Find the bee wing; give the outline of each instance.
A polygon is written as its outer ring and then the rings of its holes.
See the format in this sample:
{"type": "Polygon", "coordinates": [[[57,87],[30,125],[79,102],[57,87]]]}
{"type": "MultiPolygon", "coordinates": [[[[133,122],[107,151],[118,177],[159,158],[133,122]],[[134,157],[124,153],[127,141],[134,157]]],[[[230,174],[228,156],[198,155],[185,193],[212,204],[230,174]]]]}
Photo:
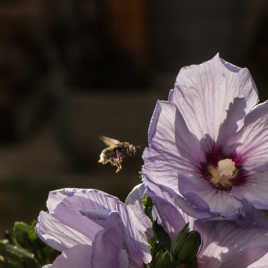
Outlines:
{"type": "Polygon", "coordinates": [[[103,136],[101,136],[99,137],[102,142],[108,146],[112,146],[117,145],[121,142],[120,141],[109,137],[103,136]]]}

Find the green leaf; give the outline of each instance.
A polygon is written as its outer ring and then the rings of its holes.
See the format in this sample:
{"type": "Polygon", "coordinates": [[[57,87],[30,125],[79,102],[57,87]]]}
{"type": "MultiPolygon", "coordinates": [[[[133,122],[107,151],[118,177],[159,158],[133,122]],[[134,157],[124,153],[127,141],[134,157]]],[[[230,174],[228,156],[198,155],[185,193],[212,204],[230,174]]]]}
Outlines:
{"type": "Polygon", "coordinates": [[[178,234],[175,238],[172,243],[171,249],[172,253],[175,257],[175,258],[180,255],[179,254],[183,247],[189,233],[189,226],[188,222],[178,234]]]}
{"type": "Polygon", "coordinates": [[[163,251],[158,252],[158,253],[155,257],[155,266],[153,267],[158,268],[172,268],[175,266],[173,265],[172,264],[172,258],[169,251],[167,250],[163,251]]]}
{"type": "Polygon", "coordinates": [[[157,241],[161,249],[165,249],[170,250],[171,244],[171,240],[168,233],[167,233],[161,225],[156,222],[158,221],[153,221],[152,227],[153,235],[153,236],[157,241]]]}
{"type": "Polygon", "coordinates": [[[144,211],[145,215],[147,215],[151,220],[152,222],[153,220],[152,213],[153,205],[154,205],[152,200],[148,194],[146,194],[144,200],[143,198],[142,202],[144,206],[144,211]]]}
{"type": "Polygon", "coordinates": [[[201,238],[199,233],[196,231],[192,231],[190,232],[189,232],[184,242],[184,244],[180,251],[178,253],[177,251],[176,259],[178,262],[178,264],[186,264],[191,265],[187,267],[198,267],[196,266],[192,266],[197,263],[196,261],[198,250],[200,246],[201,242],[201,238]]]}
{"type": "Polygon", "coordinates": [[[30,235],[29,236],[31,226],[23,222],[15,222],[13,228],[13,232],[12,239],[15,245],[28,249],[30,249],[32,248],[32,244],[31,240],[30,235]]]}
{"type": "Polygon", "coordinates": [[[0,240],[0,247],[8,253],[15,256],[19,258],[24,258],[28,259],[35,260],[34,255],[34,254],[23,248],[19,247],[15,245],[11,245],[8,241],[9,240],[0,240]]]}
{"type": "Polygon", "coordinates": [[[186,268],[197,268],[197,254],[201,243],[201,239],[200,234],[196,231],[189,231],[189,226],[187,223],[184,227],[175,238],[172,243],[171,250],[174,259],[177,265],[184,264],[186,268]]]}
{"type": "Polygon", "coordinates": [[[34,220],[31,225],[29,231],[29,237],[32,242],[35,242],[39,240],[39,238],[36,233],[35,230],[36,221],[34,220]]]}

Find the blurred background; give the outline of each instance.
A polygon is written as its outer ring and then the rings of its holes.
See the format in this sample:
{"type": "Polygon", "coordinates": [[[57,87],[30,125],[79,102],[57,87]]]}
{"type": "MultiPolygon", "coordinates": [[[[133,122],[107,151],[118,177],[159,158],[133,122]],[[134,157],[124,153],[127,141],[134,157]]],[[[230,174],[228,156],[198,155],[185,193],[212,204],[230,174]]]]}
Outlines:
{"type": "Polygon", "coordinates": [[[264,0],[227,0],[223,1],[205,0],[201,1],[185,0],[127,0],[2,0],[0,4],[0,186],[0,227],[1,233],[16,220],[32,221],[45,206],[48,191],[63,187],[78,187],[97,188],[119,196],[123,199],[133,186],[139,182],[138,173],[141,167],[141,149],[136,158],[126,161],[123,170],[118,174],[114,173],[115,169],[110,166],[103,166],[97,163],[100,152],[105,147],[98,137],[104,135],[130,142],[143,148],[146,144],[147,129],[156,99],[167,99],[168,90],[173,87],[176,75],[180,67],[209,60],[217,51],[227,60],[237,65],[248,67],[253,75],[262,99],[268,98],[268,70],[266,66],[268,59],[268,2],[264,0]]]}

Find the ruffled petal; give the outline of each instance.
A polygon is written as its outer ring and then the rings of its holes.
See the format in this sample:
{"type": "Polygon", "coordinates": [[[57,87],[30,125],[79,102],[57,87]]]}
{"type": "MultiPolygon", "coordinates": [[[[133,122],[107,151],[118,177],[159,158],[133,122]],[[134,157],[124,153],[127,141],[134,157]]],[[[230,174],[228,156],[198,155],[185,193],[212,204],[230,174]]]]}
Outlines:
{"type": "Polygon", "coordinates": [[[139,249],[139,250],[143,255],[143,262],[148,264],[151,260],[150,247],[147,241],[147,237],[146,235],[151,227],[151,223],[148,217],[144,213],[144,207],[141,201],[145,198],[146,189],[144,184],[139,184],[133,188],[133,189],[128,195],[125,202],[127,206],[128,212],[130,218],[129,223],[128,230],[131,238],[135,239],[135,247],[139,249]]]}
{"type": "Polygon", "coordinates": [[[206,219],[214,217],[208,209],[204,209],[197,206],[191,202],[187,201],[181,194],[176,192],[175,189],[173,189],[164,185],[155,183],[155,180],[153,180],[154,176],[149,176],[144,174],[143,177],[143,181],[147,188],[149,189],[148,192],[149,193],[155,198],[159,197],[159,198],[167,201],[171,204],[177,209],[177,213],[181,214],[185,222],[189,222],[191,226],[194,218],[201,219],[206,219]]]}
{"type": "Polygon", "coordinates": [[[113,268],[127,268],[129,260],[128,259],[128,254],[124,246],[124,231],[121,229],[120,231],[120,222],[118,227],[111,223],[111,227],[105,229],[97,234],[93,246],[92,263],[93,267],[104,268],[110,267],[113,268]]]}
{"type": "Polygon", "coordinates": [[[236,198],[229,192],[221,191],[217,191],[219,190],[213,188],[208,182],[201,178],[197,176],[194,177],[192,176],[181,175],[179,179],[179,190],[187,200],[202,211],[207,211],[205,212],[210,213],[215,216],[217,215],[227,217],[232,217],[240,213],[243,206],[242,202],[236,198]]]}
{"type": "Polygon", "coordinates": [[[268,172],[264,172],[266,173],[262,173],[251,175],[251,176],[250,180],[244,185],[240,187],[234,188],[233,192],[234,196],[235,196],[240,199],[243,200],[243,199],[252,204],[255,208],[260,209],[268,209],[268,172]]]}
{"type": "MultiPolygon", "coordinates": [[[[195,222],[197,230],[201,233],[202,241],[202,248],[199,254],[199,258],[205,267],[210,268],[222,268],[229,267],[244,268],[262,258],[268,251],[268,242],[267,238],[268,234],[268,227],[262,228],[253,224],[245,225],[240,225],[235,222],[227,221],[219,221],[215,222],[211,221],[204,221],[200,220],[195,222]]],[[[267,217],[266,215],[262,214],[262,217],[267,217]]],[[[254,222],[255,218],[252,218],[252,222],[254,222]]]]}
{"type": "Polygon", "coordinates": [[[154,149],[167,159],[173,160],[173,164],[178,168],[185,170],[191,169],[195,164],[199,163],[204,160],[204,155],[199,142],[193,134],[189,131],[181,114],[175,105],[169,103],[164,101],[158,101],[150,123],[148,135],[148,139],[149,147],[154,149]]]}
{"type": "MultiPolygon", "coordinates": [[[[142,173],[151,178],[157,184],[162,184],[173,189],[178,189],[178,169],[176,160],[173,158],[171,158],[164,154],[153,149],[148,147],[147,149],[146,147],[143,153],[144,165],[142,169],[142,173]]],[[[188,172],[193,169],[191,168],[189,169],[188,170],[184,172],[188,172]]]]}
{"type": "Polygon", "coordinates": [[[147,239],[144,233],[146,222],[139,220],[143,220],[135,216],[133,211],[117,198],[104,192],[93,189],[83,189],[67,188],[51,192],[49,196],[48,205],[49,209],[54,217],[64,224],[74,229],[87,237],[91,241],[95,240],[95,235],[105,228],[111,225],[111,221],[116,214],[121,220],[124,227],[125,242],[128,250],[136,258],[138,262],[142,263],[150,260],[150,254],[147,243],[147,239]]]}
{"type": "Polygon", "coordinates": [[[64,251],[61,255],[56,258],[52,265],[48,266],[50,268],[96,268],[99,266],[95,266],[95,267],[91,265],[91,259],[92,249],[90,246],[82,245],[78,245],[64,251]]]}
{"type": "Polygon", "coordinates": [[[45,212],[41,211],[39,215],[35,230],[40,238],[47,244],[53,248],[59,251],[63,251],[67,249],[80,244],[87,245],[91,245],[91,241],[85,236],[76,230],[69,227],[60,222],[60,221],[51,215],[45,212]]]}
{"type": "Polygon", "coordinates": [[[148,189],[148,193],[152,199],[154,204],[153,213],[154,217],[160,225],[161,224],[164,228],[169,234],[173,240],[178,233],[182,228],[183,228],[186,223],[184,218],[180,212],[182,212],[170,202],[162,197],[149,190],[148,189]]]}
{"type": "Polygon", "coordinates": [[[227,111],[226,118],[222,124],[221,125],[219,131],[219,135],[217,140],[216,143],[223,151],[226,155],[231,154],[233,151],[233,147],[228,145],[229,140],[233,138],[243,126],[245,115],[246,103],[246,99],[244,98],[235,98],[231,104],[230,104],[228,109],[227,111]]]}
{"type": "Polygon", "coordinates": [[[112,211],[116,211],[119,213],[125,213],[125,205],[117,198],[104,192],[93,189],[71,189],[67,188],[51,192],[49,195],[48,206],[52,212],[53,216],[66,225],[71,227],[76,230],[88,237],[91,241],[94,240],[96,233],[103,229],[107,219],[112,211]],[[52,209],[51,200],[57,200],[57,205],[52,209]],[[62,196],[67,196],[63,199],[62,196]]]}
{"type": "Polygon", "coordinates": [[[215,142],[217,141],[221,124],[225,121],[228,108],[235,98],[244,98],[246,101],[245,113],[248,113],[258,102],[257,90],[254,82],[247,68],[240,68],[229,63],[220,58],[219,53],[210,60],[199,65],[194,65],[182,68],[177,77],[174,90],[170,95],[169,101],[176,104],[183,116],[189,129],[193,132],[200,141],[207,135],[215,142]]]}
{"type": "Polygon", "coordinates": [[[136,218],[140,224],[140,228],[142,228],[145,232],[151,225],[151,223],[147,216],[144,213],[144,206],[142,202],[142,201],[145,197],[146,191],[147,193],[146,186],[143,184],[137,184],[131,191],[128,195],[125,201],[125,203],[128,209],[131,213],[131,218],[136,218]]]}
{"type": "Polygon", "coordinates": [[[256,208],[263,209],[268,209],[268,199],[267,195],[268,185],[268,178],[267,180],[268,169],[268,102],[260,104],[246,116],[244,127],[240,131],[237,135],[230,139],[229,144],[235,148],[236,154],[240,157],[243,168],[246,171],[247,177],[246,183],[238,187],[234,187],[233,193],[240,199],[245,199],[253,204],[256,208]]]}
{"type": "Polygon", "coordinates": [[[239,154],[243,161],[243,166],[250,174],[268,171],[268,107],[268,102],[260,104],[246,116],[244,126],[238,134],[231,139],[230,138],[229,144],[235,148],[237,154],[239,154]]]}

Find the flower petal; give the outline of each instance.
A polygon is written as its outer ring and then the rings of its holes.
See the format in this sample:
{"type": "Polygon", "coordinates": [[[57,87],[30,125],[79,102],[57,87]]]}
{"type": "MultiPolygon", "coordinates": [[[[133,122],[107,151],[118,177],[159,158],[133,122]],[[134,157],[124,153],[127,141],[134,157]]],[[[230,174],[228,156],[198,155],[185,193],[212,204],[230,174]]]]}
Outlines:
{"type": "Polygon", "coordinates": [[[147,239],[144,233],[145,228],[144,223],[139,221],[143,219],[136,218],[133,211],[117,198],[104,192],[93,189],[75,189],[67,188],[51,192],[49,196],[48,206],[54,217],[66,225],[67,225],[78,231],[88,237],[90,241],[94,240],[97,233],[111,224],[111,221],[116,213],[120,218],[124,226],[125,242],[128,250],[136,257],[137,261],[142,263],[151,258],[147,243],[147,239]]]}
{"type": "MultiPolygon", "coordinates": [[[[231,267],[244,268],[264,256],[268,251],[268,242],[267,238],[268,234],[268,228],[257,227],[253,224],[245,225],[240,225],[235,222],[227,221],[216,221],[218,222],[200,220],[195,222],[197,230],[201,233],[202,241],[202,248],[199,254],[199,258],[206,264],[204,267],[211,268],[219,268],[231,267]]],[[[267,217],[266,215],[262,214],[262,217],[267,217]]],[[[253,217],[252,222],[256,221],[253,217]]]]}
{"type": "Polygon", "coordinates": [[[156,105],[155,110],[152,117],[149,128],[148,140],[149,146],[159,152],[168,159],[172,159],[176,162],[177,168],[185,170],[191,168],[194,164],[199,163],[204,160],[204,155],[201,149],[199,142],[193,134],[189,131],[181,114],[178,110],[175,105],[169,103],[164,101],[158,101],[156,105]]]}
{"type": "MultiPolygon", "coordinates": [[[[127,209],[129,217],[127,228],[129,234],[129,238],[127,242],[129,246],[131,251],[136,252],[141,252],[138,255],[142,254],[142,259],[144,263],[149,263],[152,259],[151,255],[151,251],[148,243],[146,234],[147,234],[149,228],[151,228],[151,223],[148,217],[144,213],[144,208],[142,202],[144,198],[146,190],[144,184],[139,184],[133,188],[133,189],[128,195],[125,202],[127,206],[127,209]],[[135,243],[132,242],[135,241],[135,243]]],[[[141,258],[139,255],[137,258],[141,258]]]]}
{"type": "Polygon", "coordinates": [[[263,172],[268,171],[268,114],[268,101],[264,102],[264,103],[257,105],[255,109],[250,112],[246,117],[244,126],[239,133],[230,140],[229,143],[236,148],[236,152],[240,155],[244,161],[243,166],[248,172],[253,173],[263,172]]]}
{"type": "Polygon", "coordinates": [[[210,60],[199,65],[194,65],[182,68],[177,77],[174,90],[170,95],[169,101],[176,104],[183,116],[189,128],[197,137],[200,140],[207,135],[215,142],[218,138],[220,126],[226,118],[228,108],[235,98],[246,98],[246,104],[245,113],[247,113],[258,101],[257,89],[253,80],[249,72],[246,68],[240,68],[229,63],[220,58],[218,54],[210,60]]]}
{"type": "Polygon", "coordinates": [[[221,147],[223,151],[223,153],[228,154],[226,155],[233,153],[233,147],[228,145],[229,140],[233,138],[242,127],[244,122],[246,105],[246,99],[244,98],[235,98],[228,108],[226,118],[220,127],[219,132],[218,140],[216,142],[217,146],[221,147]]]}
{"type": "Polygon", "coordinates": [[[267,198],[268,182],[267,178],[268,170],[268,102],[260,104],[246,116],[245,124],[238,134],[233,137],[229,142],[235,149],[243,164],[243,168],[247,174],[247,182],[239,187],[234,187],[234,194],[241,199],[245,199],[253,204],[256,208],[263,209],[268,209],[268,196],[267,198]]]}
{"type": "Polygon", "coordinates": [[[173,189],[164,185],[155,183],[155,180],[153,180],[154,176],[149,176],[144,174],[143,176],[143,180],[144,184],[149,188],[148,193],[149,193],[156,198],[158,197],[162,199],[166,200],[176,208],[178,212],[177,213],[181,214],[185,222],[193,223],[192,222],[194,217],[195,218],[210,218],[214,216],[207,210],[209,209],[199,209],[201,208],[188,201],[179,193],[178,193],[173,189]]]}
{"type": "Polygon", "coordinates": [[[91,245],[91,241],[81,233],[63,224],[57,219],[51,215],[45,212],[41,211],[39,215],[37,224],[35,229],[40,238],[47,244],[58,251],[62,251],[72,247],[80,244],[87,245],[91,245]]]}
{"type": "Polygon", "coordinates": [[[153,214],[159,224],[161,224],[164,228],[169,234],[172,239],[176,238],[175,237],[178,233],[184,226],[186,222],[184,218],[180,212],[182,212],[166,199],[163,198],[153,192],[149,190],[148,189],[148,193],[152,199],[154,204],[153,214]]]}
{"type": "Polygon", "coordinates": [[[146,186],[143,184],[139,184],[135,186],[128,195],[125,201],[125,205],[126,204],[128,209],[133,213],[131,216],[135,217],[140,220],[139,221],[143,228],[145,230],[151,226],[151,223],[147,216],[144,213],[144,207],[142,201],[145,197],[146,191],[146,186]]]}
{"type": "Polygon", "coordinates": [[[115,211],[125,214],[125,205],[117,198],[104,192],[93,189],[71,189],[67,188],[51,192],[49,195],[48,207],[52,207],[50,204],[52,199],[61,200],[57,204],[52,211],[53,216],[59,220],[64,224],[69,226],[87,236],[91,241],[94,240],[95,235],[98,231],[102,230],[111,212],[115,211]],[[66,198],[62,198],[63,195],[66,195],[66,198]]]}
{"type": "Polygon", "coordinates": [[[217,215],[227,217],[232,217],[239,214],[243,205],[238,199],[228,192],[223,191],[219,191],[211,186],[208,182],[201,178],[196,176],[195,177],[188,175],[181,175],[179,179],[179,190],[188,201],[192,203],[202,211],[206,211],[211,214],[215,216],[217,215]]]}
{"type": "MultiPolygon", "coordinates": [[[[151,178],[157,184],[162,184],[173,189],[178,189],[178,175],[177,164],[176,159],[168,157],[168,155],[166,155],[153,149],[148,147],[144,150],[143,154],[144,164],[142,171],[143,174],[151,178]]],[[[189,170],[188,170],[184,172],[189,172],[189,170]]]]}
{"type": "Polygon", "coordinates": [[[151,228],[151,223],[149,219],[144,212],[144,207],[141,201],[145,198],[146,189],[144,184],[139,184],[133,188],[133,189],[128,195],[125,202],[127,206],[129,217],[129,225],[128,229],[130,233],[130,237],[133,238],[136,242],[134,246],[138,248],[143,254],[143,262],[148,264],[151,260],[151,257],[149,244],[147,242],[147,238],[146,234],[147,234],[149,228],[151,228]]]}
{"type": "Polygon", "coordinates": [[[97,266],[95,266],[95,267],[91,265],[91,252],[92,250],[90,246],[84,245],[78,245],[64,251],[61,255],[56,258],[52,265],[48,266],[50,268],[97,268],[97,266]]]}
{"type": "Polygon", "coordinates": [[[120,227],[111,225],[111,226],[98,233],[94,242],[93,247],[92,261],[93,267],[104,268],[110,267],[115,268],[128,268],[128,255],[124,247],[124,230],[120,229],[120,227]]]}
{"type": "Polygon", "coordinates": [[[262,173],[251,175],[250,181],[247,182],[247,184],[237,188],[234,188],[233,192],[234,196],[235,196],[240,199],[243,200],[243,199],[252,204],[255,208],[260,209],[268,209],[268,194],[267,196],[268,190],[268,172],[264,172],[266,173],[262,173]]]}

